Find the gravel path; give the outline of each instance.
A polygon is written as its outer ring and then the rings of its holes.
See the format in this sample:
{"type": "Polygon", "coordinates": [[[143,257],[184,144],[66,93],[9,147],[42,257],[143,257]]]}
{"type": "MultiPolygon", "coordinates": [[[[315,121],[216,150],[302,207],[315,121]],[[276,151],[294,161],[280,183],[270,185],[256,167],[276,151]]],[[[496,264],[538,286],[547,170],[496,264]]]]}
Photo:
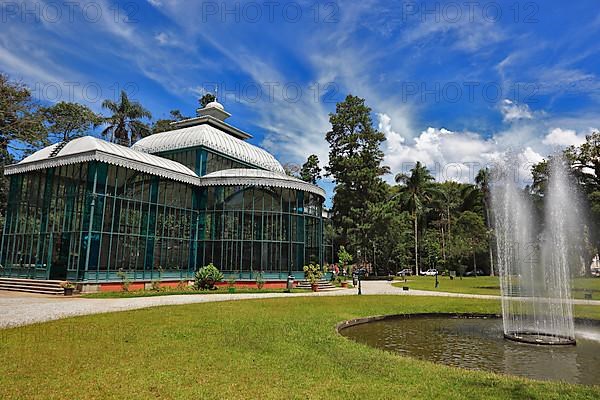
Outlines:
{"type": "MultiPolygon", "coordinates": [[[[25,325],[80,315],[120,311],[160,306],[238,300],[290,297],[327,296],[341,296],[356,295],[358,289],[340,289],[326,292],[304,293],[227,294],[181,295],[114,299],[93,299],[73,297],[73,298],[0,291],[0,328],[25,325]]],[[[362,294],[367,295],[399,295],[422,296],[451,297],[500,300],[500,296],[464,294],[415,290],[404,291],[400,288],[393,287],[389,281],[364,281],[362,285],[362,294]]],[[[573,304],[600,305],[600,301],[582,300],[574,300],[573,304]]]]}

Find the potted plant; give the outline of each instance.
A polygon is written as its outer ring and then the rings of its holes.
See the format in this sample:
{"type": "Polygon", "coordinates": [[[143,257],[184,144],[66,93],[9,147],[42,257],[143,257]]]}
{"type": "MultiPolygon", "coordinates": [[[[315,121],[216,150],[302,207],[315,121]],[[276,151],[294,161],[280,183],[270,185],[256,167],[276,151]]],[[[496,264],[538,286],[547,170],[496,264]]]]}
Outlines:
{"type": "Polygon", "coordinates": [[[61,284],[61,286],[64,291],[64,295],[67,296],[72,296],[75,288],[75,286],[72,282],[68,281],[66,281],[61,284]]]}
{"type": "Polygon", "coordinates": [[[347,288],[348,287],[348,283],[345,276],[338,276],[336,279],[337,283],[343,288],[347,288]]]}
{"type": "Polygon", "coordinates": [[[311,286],[312,292],[318,292],[318,281],[322,278],[323,274],[319,265],[320,264],[309,264],[303,268],[306,278],[309,282],[311,286]]]}

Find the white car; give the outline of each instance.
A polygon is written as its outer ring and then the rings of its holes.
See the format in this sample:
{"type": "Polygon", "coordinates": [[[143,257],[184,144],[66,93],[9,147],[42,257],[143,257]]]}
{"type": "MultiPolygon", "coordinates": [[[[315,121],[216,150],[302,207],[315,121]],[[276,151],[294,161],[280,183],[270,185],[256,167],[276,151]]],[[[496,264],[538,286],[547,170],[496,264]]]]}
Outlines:
{"type": "Polygon", "coordinates": [[[429,269],[425,272],[421,271],[421,275],[428,276],[433,276],[438,275],[438,273],[437,269],[429,269]]]}

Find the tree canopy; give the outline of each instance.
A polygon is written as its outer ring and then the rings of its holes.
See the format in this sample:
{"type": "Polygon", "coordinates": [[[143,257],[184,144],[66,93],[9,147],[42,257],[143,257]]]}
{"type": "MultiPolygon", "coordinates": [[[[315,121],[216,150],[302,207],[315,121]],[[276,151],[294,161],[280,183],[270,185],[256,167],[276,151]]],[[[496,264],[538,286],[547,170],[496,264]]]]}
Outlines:
{"type": "Polygon", "coordinates": [[[305,181],[314,184],[316,184],[319,179],[321,179],[321,169],[319,165],[319,160],[317,156],[313,154],[309,156],[307,160],[302,166],[300,172],[300,178],[305,181]]]}
{"type": "Polygon", "coordinates": [[[154,122],[151,129],[151,133],[154,134],[169,131],[176,129],[173,125],[173,122],[177,122],[188,118],[181,113],[180,110],[175,109],[170,111],[170,118],[166,119],[160,119],[154,122]]]}
{"type": "Polygon", "coordinates": [[[389,168],[382,165],[384,154],[380,147],[385,140],[385,134],[374,129],[370,113],[371,109],[365,104],[365,100],[356,96],[348,95],[344,100],[336,105],[336,112],[330,114],[331,129],[325,136],[330,147],[329,158],[329,165],[325,168],[327,175],[333,177],[336,184],[333,202],[333,216],[334,224],[339,228],[341,240],[357,249],[361,247],[369,247],[370,240],[366,235],[363,229],[356,228],[365,226],[366,211],[369,206],[385,200],[387,196],[387,189],[381,177],[385,173],[389,172],[389,168]]]}
{"type": "Polygon", "coordinates": [[[145,118],[152,118],[151,113],[138,102],[130,100],[126,92],[122,90],[119,103],[108,99],[102,103],[102,107],[110,111],[113,114],[104,120],[108,125],[102,132],[102,136],[108,136],[111,141],[127,146],[129,146],[138,139],[149,135],[151,131],[148,125],[141,120],[145,118]]]}
{"type": "Polygon", "coordinates": [[[200,107],[202,108],[206,107],[206,105],[212,102],[216,101],[216,97],[214,94],[210,93],[207,93],[203,95],[199,100],[200,107]]]}
{"type": "Polygon", "coordinates": [[[44,108],[43,112],[47,125],[47,130],[49,134],[59,141],[66,141],[82,135],[102,124],[103,118],[95,113],[88,107],[77,103],[65,102],[60,102],[48,107],[44,108]]]}

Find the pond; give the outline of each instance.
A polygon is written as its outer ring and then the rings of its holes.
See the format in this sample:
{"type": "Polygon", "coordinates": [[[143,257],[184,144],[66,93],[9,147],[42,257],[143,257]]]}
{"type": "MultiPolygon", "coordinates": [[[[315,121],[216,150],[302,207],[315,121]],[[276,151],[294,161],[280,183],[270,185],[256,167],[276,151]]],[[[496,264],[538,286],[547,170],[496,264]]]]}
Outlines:
{"type": "Polygon", "coordinates": [[[395,352],[401,355],[457,367],[514,375],[543,380],[559,380],[567,382],[594,385],[600,384],[600,325],[582,322],[576,323],[576,346],[542,346],[519,343],[504,339],[502,320],[496,317],[434,316],[429,315],[406,318],[389,318],[350,326],[340,329],[341,334],[358,342],[374,347],[395,352]]]}

